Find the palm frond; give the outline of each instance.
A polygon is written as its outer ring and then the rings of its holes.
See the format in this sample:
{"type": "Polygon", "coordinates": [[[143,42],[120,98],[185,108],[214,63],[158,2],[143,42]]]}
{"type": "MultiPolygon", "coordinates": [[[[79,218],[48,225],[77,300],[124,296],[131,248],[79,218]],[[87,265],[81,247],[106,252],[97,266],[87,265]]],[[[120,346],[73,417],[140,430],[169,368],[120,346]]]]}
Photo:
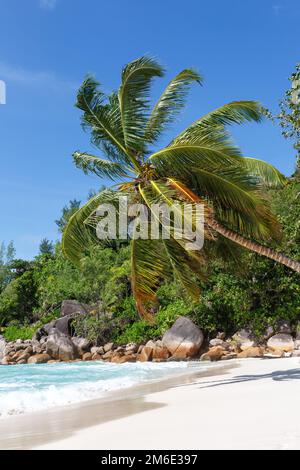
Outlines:
{"type": "Polygon", "coordinates": [[[196,279],[206,280],[206,274],[203,269],[203,258],[196,253],[191,254],[183,248],[181,244],[174,237],[169,239],[163,240],[164,245],[171,262],[172,267],[176,275],[191,298],[195,300],[199,300],[200,294],[200,289],[196,279]]]}
{"type": "Polygon", "coordinates": [[[202,77],[193,69],[189,68],[182,71],[173,79],[170,82],[158,100],[154,107],[147,124],[145,134],[146,141],[154,142],[167,127],[170,123],[174,122],[179,113],[185,105],[186,98],[190,85],[194,82],[202,83],[202,77]]]}
{"type": "Polygon", "coordinates": [[[73,153],[73,159],[75,164],[77,168],[81,169],[86,174],[92,173],[100,177],[105,177],[110,179],[114,181],[129,176],[126,172],[126,168],[122,164],[102,159],[93,155],[86,153],[82,153],[77,151],[73,153]]]}
{"type": "Polygon", "coordinates": [[[287,184],[288,180],[281,172],[272,165],[264,161],[257,159],[248,157],[244,157],[240,163],[244,164],[248,172],[259,178],[263,185],[269,188],[282,188],[287,184]]]}
{"type": "Polygon", "coordinates": [[[248,121],[260,122],[263,115],[261,105],[255,101],[235,101],[224,105],[208,113],[195,122],[177,136],[171,143],[175,143],[193,140],[206,129],[206,130],[223,129],[226,125],[235,124],[241,124],[248,121]]]}
{"type": "Polygon", "coordinates": [[[178,168],[180,172],[182,167],[198,166],[205,168],[213,166],[215,168],[225,166],[233,166],[236,162],[236,157],[240,157],[241,153],[237,146],[233,145],[225,131],[212,132],[211,130],[202,129],[188,141],[174,141],[166,147],[156,152],[149,156],[149,160],[155,167],[160,175],[165,176],[178,168]]]}
{"type": "Polygon", "coordinates": [[[163,68],[153,59],[149,57],[144,56],[131,62],[124,67],[122,73],[122,82],[118,94],[121,120],[125,145],[126,149],[135,152],[141,152],[145,150],[144,139],[145,128],[149,114],[149,95],[151,83],[154,77],[159,77],[163,76],[164,72],[163,68]]]}
{"type": "Polygon", "coordinates": [[[160,240],[149,240],[133,239],[131,243],[131,285],[136,304],[137,309],[141,317],[151,322],[153,319],[153,315],[157,307],[157,302],[156,293],[163,279],[166,279],[170,274],[170,264],[167,257],[160,240]]]}
{"type": "Polygon", "coordinates": [[[99,88],[99,84],[92,76],[88,76],[84,81],[78,91],[76,106],[84,112],[81,119],[83,130],[88,130],[92,132],[91,142],[101,149],[110,149],[110,153],[114,149],[115,155],[118,155],[118,161],[126,161],[130,166],[132,163],[125,146],[121,117],[117,95],[114,93],[107,97],[99,88]]]}
{"type": "MultiPolygon", "coordinates": [[[[272,239],[276,240],[280,239],[282,233],[280,224],[277,219],[271,211],[269,203],[258,191],[249,191],[243,185],[227,179],[223,176],[212,173],[205,170],[197,169],[197,176],[194,175],[194,182],[198,183],[196,189],[194,187],[195,196],[191,199],[194,200],[197,195],[206,196],[208,200],[212,202],[212,207],[217,217],[223,222],[227,223],[231,227],[248,236],[258,239],[268,240],[272,239]]],[[[211,213],[207,211],[207,216],[211,217],[211,213]]]]}
{"type": "Polygon", "coordinates": [[[62,241],[62,249],[64,254],[71,262],[77,266],[80,266],[81,259],[88,253],[91,244],[100,243],[100,241],[97,237],[95,227],[88,223],[89,219],[92,215],[96,211],[100,204],[107,203],[116,204],[118,193],[111,190],[105,190],[92,198],[71,217],[64,231],[62,241]]]}

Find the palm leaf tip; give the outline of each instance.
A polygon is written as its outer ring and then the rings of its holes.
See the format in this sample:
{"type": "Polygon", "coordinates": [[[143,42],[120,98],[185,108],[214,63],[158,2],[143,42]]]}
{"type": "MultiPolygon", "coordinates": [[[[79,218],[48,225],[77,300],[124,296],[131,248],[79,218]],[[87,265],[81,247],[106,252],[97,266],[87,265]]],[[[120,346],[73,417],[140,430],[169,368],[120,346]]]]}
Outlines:
{"type": "Polygon", "coordinates": [[[264,161],[257,159],[248,157],[244,157],[241,161],[245,166],[248,172],[252,174],[258,178],[265,187],[272,188],[283,188],[288,182],[288,178],[282,174],[279,170],[272,165],[264,161]]]}
{"type": "Polygon", "coordinates": [[[125,170],[121,164],[117,162],[108,161],[87,153],[82,153],[77,151],[73,153],[73,160],[77,168],[82,170],[86,174],[92,173],[100,177],[105,177],[109,178],[114,181],[122,177],[126,176],[125,170]]]}
{"type": "Polygon", "coordinates": [[[87,107],[87,103],[91,103],[97,95],[98,98],[103,97],[104,99],[104,95],[98,88],[100,84],[95,78],[95,77],[91,75],[87,75],[83,81],[77,93],[77,97],[76,101],[75,106],[84,111],[85,111],[87,107]]]}
{"type": "Polygon", "coordinates": [[[145,129],[149,113],[149,100],[150,90],[152,82],[155,77],[162,77],[165,71],[157,61],[147,56],[144,56],[131,62],[124,67],[122,71],[122,81],[118,92],[118,96],[120,113],[122,129],[124,138],[125,146],[130,152],[140,152],[145,150],[144,139],[145,129]]]}
{"type": "Polygon", "coordinates": [[[187,94],[190,86],[194,81],[201,85],[203,80],[201,75],[196,70],[189,68],[190,69],[185,69],[175,76],[169,83],[155,105],[147,123],[145,134],[146,140],[151,142],[157,139],[170,123],[174,122],[177,116],[185,104],[187,94]]]}

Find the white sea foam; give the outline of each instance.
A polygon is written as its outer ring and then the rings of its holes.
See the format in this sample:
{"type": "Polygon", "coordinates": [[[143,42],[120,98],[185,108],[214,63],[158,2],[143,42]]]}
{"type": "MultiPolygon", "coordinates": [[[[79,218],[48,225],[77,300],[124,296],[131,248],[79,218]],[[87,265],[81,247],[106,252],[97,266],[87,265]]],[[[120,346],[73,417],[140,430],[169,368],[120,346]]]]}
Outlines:
{"type": "Polygon", "coordinates": [[[60,363],[48,365],[28,365],[0,367],[0,417],[2,417],[47,409],[60,406],[64,406],[98,398],[107,392],[129,387],[139,383],[179,373],[191,365],[183,362],[179,363],[130,363],[119,365],[93,361],[95,362],[60,363]]]}

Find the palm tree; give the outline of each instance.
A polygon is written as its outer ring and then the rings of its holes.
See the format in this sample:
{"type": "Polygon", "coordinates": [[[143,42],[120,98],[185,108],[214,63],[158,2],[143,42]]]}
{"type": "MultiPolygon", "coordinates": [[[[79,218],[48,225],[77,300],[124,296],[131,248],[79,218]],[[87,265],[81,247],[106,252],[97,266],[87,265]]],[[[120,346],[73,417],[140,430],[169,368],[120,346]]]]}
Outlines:
{"type": "Polygon", "coordinates": [[[156,306],[156,292],[162,280],[176,274],[191,295],[199,296],[197,278],[205,278],[205,267],[208,261],[206,246],[216,243],[222,246],[223,254],[227,251],[233,254],[235,245],[240,245],[300,272],[300,263],[289,258],[264,244],[279,241],[282,228],[271,211],[266,192],[267,187],[282,187],[288,180],[271,165],[256,159],[243,157],[239,149],[234,145],[226,128],[227,125],[261,120],[261,106],[255,101],[239,101],[231,102],[206,114],[178,135],[164,148],[157,150],[157,142],[163,132],[173,123],[184,106],[189,87],[194,82],[202,83],[202,77],[193,69],[185,69],[170,81],[152,110],[150,104],[150,89],[153,79],[164,75],[164,69],[150,57],[141,57],[125,66],[122,71],[121,84],[119,90],[106,96],[100,89],[99,84],[90,76],[86,78],[79,90],[76,105],[82,112],[82,128],[91,131],[91,142],[100,149],[107,159],[85,153],[74,152],[74,163],[87,174],[92,173],[118,182],[118,191],[106,190],[96,195],[72,216],[63,234],[63,249],[66,256],[78,266],[90,243],[98,242],[94,229],[96,208],[103,202],[117,204],[119,194],[126,194],[131,202],[141,202],[150,207],[153,202],[174,203],[203,203],[205,208],[205,229],[206,245],[200,252],[186,250],[186,240],[177,241],[174,237],[167,240],[131,240],[131,259],[132,269],[131,282],[138,312],[143,318],[150,318],[156,306]]]}

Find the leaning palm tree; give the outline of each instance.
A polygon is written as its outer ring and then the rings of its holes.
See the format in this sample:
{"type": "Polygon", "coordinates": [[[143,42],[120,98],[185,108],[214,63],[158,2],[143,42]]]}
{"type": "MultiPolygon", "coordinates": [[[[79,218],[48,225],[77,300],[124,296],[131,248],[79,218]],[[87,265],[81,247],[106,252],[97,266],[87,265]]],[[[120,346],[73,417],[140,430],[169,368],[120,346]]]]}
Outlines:
{"type": "Polygon", "coordinates": [[[79,89],[76,106],[82,110],[82,128],[91,131],[91,142],[99,148],[106,158],[79,152],[74,153],[75,164],[86,173],[92,173],[118,182],[118,190],[106,190],[98,194],[72,216],[64,232],[62,245],[65,255],[78,266],[91,243],[99,243],[94,231],[99,204],[108,202],[117,206],[119,194],[126,195],[130,202],[146,204],[151,210],[152,203],[179,204],[203,204],[205,216],[204,232],[207,243],[201,251],[188,251],[186,241],[174,238],[154,240],[132,239],[131,244],[131,282],[138,312],[143,318],[150,318],[156,306],[156,292],[163,279],[177,275],[189,293],[194,296],[199,296],[197,278],[204,279],[210,251],[205,248],[218,243],[224,252],[234,253],[234,247],[239,245],[285,265],[300,273],[300,263],[291,259],[270,247],[281,238],[281,227],[271,211],[266,193],[266,187],[281,187],[287,182],[284,176],[271,165],[257,159],[243,157],[239,149],[233,144],[227,129],[228,124],[241,124],[247,121],[261,121],[261,106],[255,101],[234,101],[214,110],[203,116],[184,130],[165,147],[157,151],[157,143],[162,134],[173,123],[184,106],[189,87],[194,82],[202,83],[202,77],[193,69],[185,69],[172,79],[152,109],[150,105],[150,89],[153,79],[164,75],[164,69],[150,57],[141,57],[125,66],[122,71],[120,90],[109,95],[104,94],[93,77],[87,77],[79,89]]]}

